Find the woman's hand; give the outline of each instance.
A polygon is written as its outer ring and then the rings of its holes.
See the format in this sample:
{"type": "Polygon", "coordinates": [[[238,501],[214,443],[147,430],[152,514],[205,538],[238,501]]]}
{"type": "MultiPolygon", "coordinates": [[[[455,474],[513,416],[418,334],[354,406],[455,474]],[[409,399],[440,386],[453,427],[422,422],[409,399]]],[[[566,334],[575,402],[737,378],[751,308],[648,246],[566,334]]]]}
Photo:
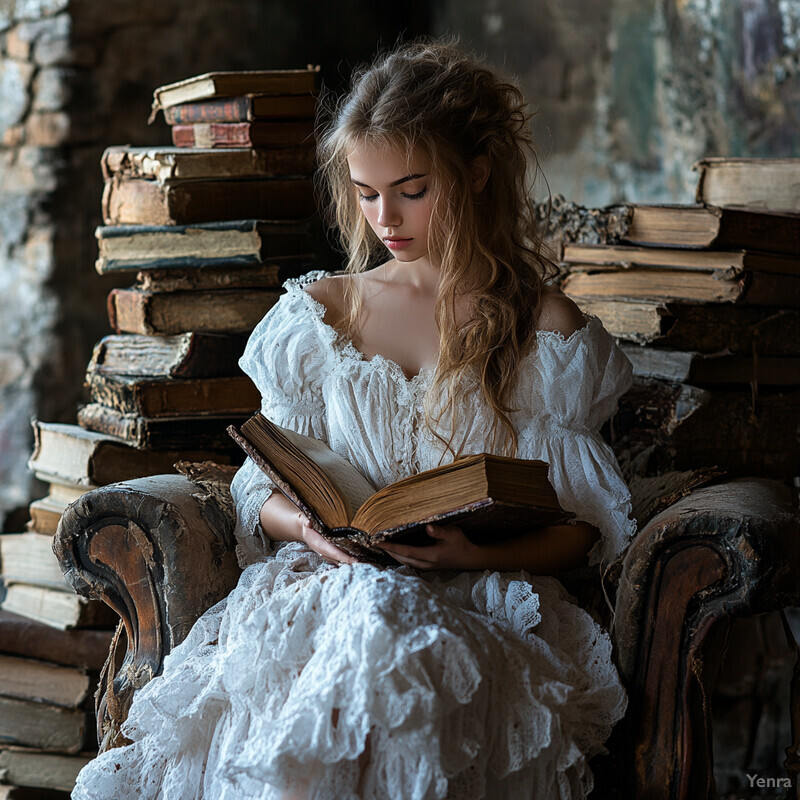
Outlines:
{"type": "Polygon", "coordinates": [[[302,513],[284,496],[279,492],[273,492],[261,507],[259,518],[261,527],[267,537],[274,541],[297,541],[305,543],[310,549],[319,554],[329,563],[340,564],[348,564],[355,563],[355,559],[328,541],[312,527],[307,517],[302,513]]]}
{"type": "Polygon", "coordinates": [[[385,542],[378,545],[400,563],[421,570],[446,569],[457,569],[466,570],[482,568],[479,547],[470,541],[458,526],[439,526],[428,524],[425,531],[435,540],[434,544],[418,547],[385,542]]]}
{"type": "Polygon", "coordinates": [[[312,550],[320,555],[329,563],[338,565],[343,564],[354,564],[357,560],[326,539],[317,531],[312,527],[309,521],[303,514],[299,514],[299,522],[301,526],[301,540],[312,550]]]}

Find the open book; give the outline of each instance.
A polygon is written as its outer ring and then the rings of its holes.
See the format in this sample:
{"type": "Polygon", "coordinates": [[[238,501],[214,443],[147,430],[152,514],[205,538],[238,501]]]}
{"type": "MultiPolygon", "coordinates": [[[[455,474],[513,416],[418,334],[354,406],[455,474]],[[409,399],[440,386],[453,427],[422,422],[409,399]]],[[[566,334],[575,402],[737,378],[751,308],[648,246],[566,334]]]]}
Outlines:
{"type": "Polygon", "coordinates": [[[460,457],[453,462],[400,480],[377,491],[358,469],[319,440],[279,427],[258,412],[240,427],[228,427],[229,434],[311,522],[320,533],[348,553],[360,559],[390,561],[387,554],[374,545],[386,540],[419,546],[434,542],[424,529],[428,523],[459,525],[471,540],[480,543],[503,539],[567,520],[573,515],[563,510],[547,477],[547,463],[485,454],[460,457]]]}

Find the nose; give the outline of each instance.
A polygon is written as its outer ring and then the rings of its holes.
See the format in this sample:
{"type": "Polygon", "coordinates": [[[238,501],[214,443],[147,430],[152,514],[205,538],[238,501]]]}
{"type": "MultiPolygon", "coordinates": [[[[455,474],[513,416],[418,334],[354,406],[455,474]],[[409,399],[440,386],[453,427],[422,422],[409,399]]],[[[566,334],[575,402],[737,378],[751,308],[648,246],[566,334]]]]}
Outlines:
{"type": "Polygon", "coordinates": [[[380,198],[380,208],[377,220],[378,225],[385,228],[398,227],[402,220],[398,207],[390,198],[380,198]]]}

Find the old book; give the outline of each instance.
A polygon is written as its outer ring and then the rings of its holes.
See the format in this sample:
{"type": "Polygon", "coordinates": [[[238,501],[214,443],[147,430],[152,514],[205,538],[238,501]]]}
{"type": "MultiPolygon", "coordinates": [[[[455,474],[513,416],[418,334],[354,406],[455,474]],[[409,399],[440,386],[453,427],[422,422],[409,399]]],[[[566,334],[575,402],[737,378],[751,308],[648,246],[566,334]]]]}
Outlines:
{"type": "Polygon", "coordinates": [[[91,678],[85,671],[34,659],[5,654],[0,654],[0,695],[35,701],[68,708],[76,708],[83,705],[94,689],[91,678]]]}
{"type": "Polygon", "coordinates": [[[699,174],[696,197],[698,203],[720,206],[733,206],[772,211],[800,211],[800,159],[786,158],[707,158],[697,162],[693,167],[699,174]]]}
{"type": "MultiPolygon", "coordinates": [[[[204,149],[190,149],[171,146],[159,147],[132,147],[127,145],[107,147],[101,159],[101,167],[104,181],[131,179],[153,180],[162,183],[169,180],[219,180],[239,178],[267,178],[282,175],[310,175],[314,168],[314,147],[310,145],[301,147],[261,149],[246,148],[204,149]]],[[[244,215],[241,219],[250,219],[253,215],[244,215]]]]}
{"type": "Polygon", "coordinates": [[[577,243],[565,245],[563,249],[563,261],[573,268],[584,268],[634,266],[664,267],[704,271],[727,270],[734,274],[746,271],[759,271],[800,276],[800,257],[795,257],[754,251],[738,250],[734,251],[700,250],[577,243]]]}
{"type": "Polygon", "coordinates": [[[62,630],[24,616],[13,613],[7,610],[0,610],[0,652],[57,663],[97,673],[101,670],[109,654],[113,632],[106,630],[76,629],[62,630]]]}
{"type": "Polygon", "coordinates": [[[228,425],[241,423],[248,414],[213,414],[149,418],[124,413],[92,403],[80,408],[77,415],[78,423],[88,430],[115,437],[136,448],[173,451],[189,443],[194,447],[223,450],[232,446],[226,435],[228,425]]]}
{"type": "Polygon", "coordinates": [[[50,534],[30,532],[0,534],[0,559],[2,563],[2,577],[8,583],[19,582],[48,587],[58,591],[73,593],[73,589],[64,578],[57,560],[53,552],[53,540],[50,534]]]}
{"type": "MultiPolygon", "coordinates": [[[[309,224],[305,221],[236,220],[187,226],[100,226],[95,231],[98,247],[97,271],[101,274],[118,271],[177,268],[200,268],[211,265],[239,266],[268,264],[275,267],[276,280],[280,279],[282,263],[279,257],[304,256],[313,251],[309,224]]],[[[285,265],[290,273],[294,264],[290,260],[285,265]]]]}
{"type": "Polygon", "coordinates": [[[202,332],[238,333],[251,331],[280,297],[280,291],[268,289],[234,289],[215,291],[196,291],[165,293],[146,291],[136,288],[112,290],[107,298],[110,326],[118,332],[152,335],[173,335],[191,331],[202,332]]]}
{"type": "Polygon", "coordinates": [[[312,120],[291,120],[287,121],[221,122],[199,122],[187,124],[176,124],[171,127],[172,143],[178,147],[195,147],[204,148],[227,147],[266,147],[299,146],[313,142],[314,133],[312,120]]]}
{"type": "Polygon", "coordinates": [[[30,519],[27,524],[28,531],[51,536],[55,534],[62,515],[68,503],[64,501],[53,499],[49,495],[32,501],[29,505],[29,511],[30,519]]]}
{"type": "Polygon", "coordinates": [[[431,541],[424,528],[429,523],[460,525],[469,537],[478,542],[494,541],[568,519],[571,515],[561,509],[555,492],[547,478],[548,465],[543,462],[508,458],[484,454],[462,457],[450,464],[420,473],[378,490],[352,465],[321,442],[275,425],[258,412],[238,430],[231,426],[230,435],[326,538],[357,557],[370,558],[376,544],[386,540],[421,545],[431,541]]]}
{"type": "Polygon", "coordinates": [[[53,705],[0,696],[0,742],[11,745],[17,745],[64,753],[77,753],[84,749],[91,738],[90,734],[89,715],[82,710],[61,708],[53,705]]]}
{"type": "Polygon", "coordinates": [[[120,377],[89,371],[86,376],[86,382],[92,402],[123,413],[149,417],[166,417],[205,414],[249,415],[260,406],[260,395],[249,377],[243,375],[231,377],[176,380],[172,379],[146,379],[135,377],[120,377]]]}
{"type": "Polygon", "coordinates": [[[22,615],[59,629],[112,626],[117,624],[119,618],[108,606],[98,600],[89,600],[79,595],[39,586],[23,583],[7,583],[5,599],[1,602],[3,610],[22,615]]]}
{"type": "Polygon", "coordinates": [[[177,335],[160,336],[127,334],[106,336],[96,344],[88,368],[88,372],[120,376],[184,379],[241,375],[238,360],[244,351],[248,334],[220,334],[191,332],[177,335]]]}
{"type": "Polygon", "coordinates": [[[707,354],[622,344],[621,348],[632,363],[634,375],[645,378],[656,378],[673,382],[682,382],[700,386],[726,384],[752,384],[762,386],[800,386],[800,358],[781,358],[736,356],[724,350],[715,354],[707,354]]]}
{"type": "Polygon", "coordinates": [[[51,536],[55,533],[62,514],[68,505],[81,497],[87,491],[87,487],[61,481],[54,481],[52,476],[43,475],[40,479],[49,484],[49,490],[46,496],[36,499],[29,506],[30,518],[26,530],[51,536]]]}
{"type": "Polygon", "coordinates": [[[695,206],[665,205],[631,205],[632,215],[624,239],[634,244],[668,247],[680,247],[728,249],[749,249],[795,255],[800,255],[800,215],[775,212],[757,212],[744,209],[695,206]]]}
{"type": "Polygon", "coordinates": [[[167,124],[171,125],[201,122],[240,122],[267,119],[314,118],[318,99],[313,94],[283,95],[245,94],[234,97],[211,98],[193,103],[186,103],[164,108],[164,118],[167,124]]]}
{"type": "MultiPolygon", "coordinates": [[[[0,772],[4,775],[4,779],[20,786],[33,787],[42,793],[28,796],[31,800],[50,800],[50,798],[69,798],[64,792],[72,792],[79,771],[96,755],[90,752],[71,755],[47,752],[31,748],[7,747],[0,750],[0,772]]],[[[9,800],[17,796],[11,795],[9,800]]]]}
{"type": "Polygon", "coordinates": [[[0,785],[0,800],[69,800],[70,796],[67,791],[61,791],[14,785],[0,785]]]}
{"type": "Polygon", "coordinates": [[[782,309],[712,304],[688,304],[641,300],[632,301],[610,298],[574,298],[581,309],[600,318],[606,328],[615,338],[683,350],[696,350],[706,353],[714,353],[724,350],[748,356],[795,357],[800,355],[800,312],[782,309]]]}
{"type": "Polygon", "coordinates": [[[135,224],[158,225],[178,225],[257,218],[266,219],[303,219],[312,216],[316,209],[311,181],[305,177],[287,178],[209,180],[167,180],[162,183],[151,180],[136,179],[110,180],[105,183],[102,200],[102,215],[105,225],[135,224]]]}
{"type": "Polygon", "coordinates": [[[38,787],[34,787],[13,785],[0,785],[0,800],[70,800],[70,794],[64,791],[44,789],[38,787]]]}
{"type": "Polygon", "coordinates": [[[797,420],[800,416],[800,390],[760,388],[755,392],[750,388],[716,388],[712,391],[686,384],[636,377],[632,388],[619,400],[619,410],[607,432],[608,440],[616,453],[625,474],[653,475],[672,470],[682,470],[717,465],[724,468],[731,477],[757,474],[791,483],[797,470],[800,448],[796,433],[797,420]]]}
{"type": "Polygon", "coordinates": [[[274,259],[264,263],[244,266],[203,266],[199,269],[192,266],[185,269],[175,268],[148,268],[137,273],[135,287],[146,292],[190,292],[248,288],[259,289],[280,289],[284,281],[292,277],[298,277],[307,273],[313,269],[313,260],[311,256],[306,257],[274,259]]]}
{"type": "Polygon", "coordinates": [[[158,87],[154,90],[153,105],[153,112],[176,105],[216,97],[230,97],[254,93],[280,95],[303,94],[313,94],[319,89],[319,67],[310,67],[304,70],[263,70],[210,72],[158,87]]]}
{"type": "Polygon", "coordinates": [[[702,303],[738,303],[756,306],[781,306],[785,308],[800,308],[800,276],[781,275],[760,272],[746,273],[732,277],[722,271],[718,273],[660,268],[633,267],[626,269],[575,270],[566,276],[561,285],[564,292],[572,298],[613,298],[630,300],[675,301],[702,303]]]}
{"type": "Polygon", "coordinates": [[[179,460],[203,461],[208,459],[230,464],[230,456],[224,451],[210,452],[191,442],[191,450],[186,447],[177,450],[160,452],[139,450],[109,436],[93,432],[76,425],[43,422],[34,420],[34,449],[28,465],[41,479],[58,481],[90,488],[140,477],[173,472],[172,465],[179,460]]]}

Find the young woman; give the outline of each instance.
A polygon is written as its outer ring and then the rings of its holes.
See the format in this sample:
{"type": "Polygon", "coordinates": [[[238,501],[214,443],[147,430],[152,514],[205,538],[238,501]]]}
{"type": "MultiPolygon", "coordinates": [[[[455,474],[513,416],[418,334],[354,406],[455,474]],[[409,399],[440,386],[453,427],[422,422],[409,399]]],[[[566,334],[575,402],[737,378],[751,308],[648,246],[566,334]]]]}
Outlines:
{"type": "Polygon", "coordinates": [[[357,562],[323,539],[249,460],[234,479],[240,561],[246,568],[234,593],[207,613],[166,661],[163,674],[137,693],[125,731],[132,745],[102,755],[81,773],[74,798],[238,798],[414,799],[433,798],[582,798],[593,786],[587,759],[597,752],[626,707],[607,634],[571,601],[552,573],[616,558],[634,529],[629,496],[612,453],[597,433],[630,383],[631,367],[599,323],[546,283],[550,268],[536,239],[527,175],[530,135],[521,94],[482,63],[445,44],[417,43],[397,48],[357,75],[320,138],[321,175],[348,255],[346,275],[314,274],[287,284],[287,292],[254,332],[240,363],[262,392],[264,414],[280,424],[325,441],[380,486],[468,453],[493,452],[545,460],[562,505],[579,520],[493,544],[473,545],[456,526],[428,528],[437,543],[426,548],[384,546],[401,566],[387,569],[357,562]]]}

